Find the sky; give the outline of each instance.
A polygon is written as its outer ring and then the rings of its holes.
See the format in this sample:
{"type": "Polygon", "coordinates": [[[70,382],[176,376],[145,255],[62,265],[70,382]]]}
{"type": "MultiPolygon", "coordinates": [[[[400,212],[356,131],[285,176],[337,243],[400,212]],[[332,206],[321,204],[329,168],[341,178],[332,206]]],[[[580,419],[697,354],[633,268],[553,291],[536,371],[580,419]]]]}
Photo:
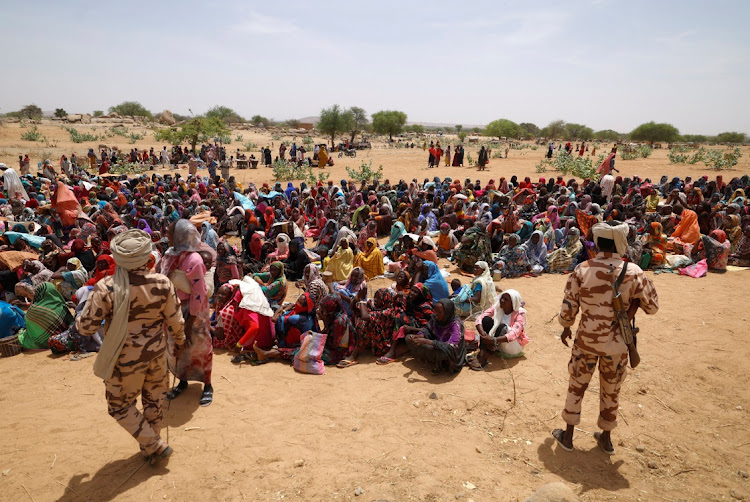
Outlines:
{"type": "Polygon", "coordinates": [[[501,118],[543,126],[556,119],[585,124],[595,130],[610,129],[626,133],[644,121],[671,122],[684,134],[714,134],[725,131],[750,132],[750,31],[746,26],[750,10],[749,0],[571,1],[440,0],[316,1],[149,1],[29,1],[0,3],[0,18],[4,19],[4,47],[0,62],[0,113],[9,112],[33,102],[46,111],[60,107],[73,114],[104,110],[125,100],[137,100],[150,110],[200,114],[215,105],[228,106],[247,118],[257,114],[279,120],[311,116],[334,104],[363,107],[368,113],[394,109],[406,112],[410,122],[482,124],[501,118]]]}

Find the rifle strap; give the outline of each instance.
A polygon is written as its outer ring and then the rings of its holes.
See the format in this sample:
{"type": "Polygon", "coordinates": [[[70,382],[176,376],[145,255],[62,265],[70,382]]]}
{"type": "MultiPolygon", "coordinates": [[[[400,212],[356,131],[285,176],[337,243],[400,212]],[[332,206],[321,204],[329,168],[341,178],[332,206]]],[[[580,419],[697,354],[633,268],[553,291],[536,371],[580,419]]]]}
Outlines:
{"type": "Polygon", "coordinates": [[[615,290],[619,292],[620,287],[625,278],[628,264],[628,262],[624,260],[622,270],[617,279],[615,283],[615,290]]]}

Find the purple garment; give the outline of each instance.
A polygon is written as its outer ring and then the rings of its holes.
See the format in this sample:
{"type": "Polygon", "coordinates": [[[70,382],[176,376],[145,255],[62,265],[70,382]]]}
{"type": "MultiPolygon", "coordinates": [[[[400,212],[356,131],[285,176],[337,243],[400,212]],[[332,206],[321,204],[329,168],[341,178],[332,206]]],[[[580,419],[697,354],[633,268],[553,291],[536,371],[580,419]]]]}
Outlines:
{"type": "Polygon", "coordinates": [[[458,345],[461,339],[461,328],[459,319],[457,319],[445,326],[440,326],[433,320],[430,321],[428,328],[435,336],[435,340],[453,345],[458,345]]]}

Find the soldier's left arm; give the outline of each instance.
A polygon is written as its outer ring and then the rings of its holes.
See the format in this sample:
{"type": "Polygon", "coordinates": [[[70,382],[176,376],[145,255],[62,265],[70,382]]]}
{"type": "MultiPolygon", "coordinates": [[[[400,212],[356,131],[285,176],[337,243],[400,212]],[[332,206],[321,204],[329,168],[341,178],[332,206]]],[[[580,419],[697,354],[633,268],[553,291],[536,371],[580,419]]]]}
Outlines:
{"type": "Polygon", "coordinates": [[[648,315],[653,315],[659,310],[659,301],[656,289],[652,281],[644,272],[640,271],[634,278],[633,285],[633,290],[630,296],[630,300],[639,299],[640,301],[640,308],[648,315]]]}

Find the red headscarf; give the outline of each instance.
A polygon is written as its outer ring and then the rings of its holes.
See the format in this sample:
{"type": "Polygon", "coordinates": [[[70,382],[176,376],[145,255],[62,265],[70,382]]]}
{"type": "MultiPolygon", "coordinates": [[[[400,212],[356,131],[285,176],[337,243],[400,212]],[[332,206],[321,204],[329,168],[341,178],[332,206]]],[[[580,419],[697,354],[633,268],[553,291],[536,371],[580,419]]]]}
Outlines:
{"type": "Polygon", "coordinates": [[[99,262],[106,262],[108,266],[105,270],[101,270],[97,267],[94,275],[90,280],[86,282],[86,286],[93,286],[99,281],[103,279],[108,276],[111,276],[115,274],[116,265],[112,256],[104,254],[98,257],[97,260],[97,266],[99,262]]]}

